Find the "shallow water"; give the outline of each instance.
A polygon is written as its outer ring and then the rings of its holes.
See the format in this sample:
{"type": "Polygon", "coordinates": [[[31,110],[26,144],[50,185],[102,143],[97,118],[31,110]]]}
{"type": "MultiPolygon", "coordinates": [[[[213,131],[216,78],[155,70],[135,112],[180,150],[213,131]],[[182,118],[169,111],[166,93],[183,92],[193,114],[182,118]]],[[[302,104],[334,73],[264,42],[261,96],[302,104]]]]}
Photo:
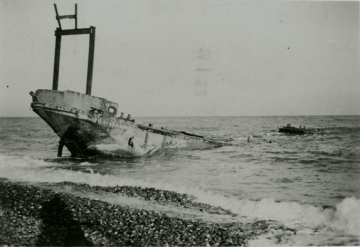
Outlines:
{"type": "Polygon", "coordinates": [[[138,123],[152,123],[156,126],[196,133],[201,135],[231,137],[239,146],[202,150],[160,150],[151,156],[135,158],[113,157],[109,158],[77,159],[71,158],[69,152],[64,149],[63,158],[56,158],[58,138],[48,126],[39,118],[0,118],[0,177],[5,179],[35,184],[91,198],[96,197],[102,200],[125,204],[175,215],[179,215],[214,221],[242,221],[273,220],[297,230],[297,235],[274,232],[254,240],[249,244],[254,245],[284,244],[289,245],[359,245],[360,225],[360,116],[300,116],[298,117],[191,117],[135,118],[138,123]],[[77,190],[57,184],[64,181],[103,186],[113,186],[120,185],[148,187],[188,194],[197,201],[230,210],[235,216],[209,215],[170,205],[160,206],[136,199],[117,195],[97,194],[93,192],[77,190]],[[278,133],[277,127],[288,123],[296,126],[319,127],[323,132],[319,135],[291,136],[278,133]]]}

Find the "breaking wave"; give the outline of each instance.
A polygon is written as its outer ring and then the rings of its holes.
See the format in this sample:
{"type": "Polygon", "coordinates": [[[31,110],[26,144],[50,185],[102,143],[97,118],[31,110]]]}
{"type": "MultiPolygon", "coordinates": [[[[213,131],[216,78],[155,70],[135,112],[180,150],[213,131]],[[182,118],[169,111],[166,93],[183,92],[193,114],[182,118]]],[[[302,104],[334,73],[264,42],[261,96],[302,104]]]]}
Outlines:
{"type": "Polygon", "coordinates": [[[264,198],[258,201],[224,196],[205,191],[195,188],[173,186],[169,184],[111,175],[103,175],[93,172],[87,173],[65,169],[60,165],[28,157],[24,157],[6,156],[0,155],[0,177],[14,181],[31,182],[39,182],[56,183],[66,181],[78,183],[84,183],[94,186],[121,186],[125,185],[130,186],[151,187],[163,190],[169,190],[194,196],[196,197],[196,201],[209,204],[213,206],[219,206],[232,212],[240,216],[244,216],[253,219],[257,219],[274,220],[279,221],[290,227],[297,229],[311,228],[312,229],[326,229],[347,234],[360,235],[360,224],[359,220],[360,210],[360,199],[354,197],[346,198],[336,205],[335,209],[305,204],[301,204],[297,202],[277,202],[271,198],[264,198]]]}

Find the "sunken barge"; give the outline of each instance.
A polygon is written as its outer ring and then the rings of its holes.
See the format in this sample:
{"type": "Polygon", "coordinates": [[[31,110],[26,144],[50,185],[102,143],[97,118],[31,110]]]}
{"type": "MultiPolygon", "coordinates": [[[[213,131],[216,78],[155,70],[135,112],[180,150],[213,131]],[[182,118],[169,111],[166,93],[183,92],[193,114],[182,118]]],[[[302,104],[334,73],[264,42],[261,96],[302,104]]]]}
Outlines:
{"type": "Polygon", "coordinates": [[[88,28],[77,29],[77,5],[75,5],[75,14],[60,16],[57,10],[56,4],[54,4],[56,15],[56,19],[59,25],[55,32],[56,37],[54,67],[52,90],[44,89],[39,89],[34,92],[30,92],[32,99],[31,106],[34,112],[40,116],[54,131],[60,138],[58,149],[58,157],[62,157],[62,151],[64,146],[70,151],[72,156],[77,157],[89,157],[103,155],[110,155],[130,157],[133,156],[140,156],[152,153],[161,148],[203,149],[231,145],[231,139],[210,138],[183,131],[178,131],[161,128],[155,128],[152,124],[146,125],[135,123],[130,114],[125,117],[123,113],[118,116],[119,108],[118,104],[107,100],[103,98],[97,97],[91,95],[93,71],[95,42],[95,34],[96,28],[92,26],[88,28]],[[85,94],[68,90],[64,91],[58,91],[61,39],[65,35],[89,35],[89,49],[87,79],[86,90],[85,94]],[[75,19],[75,29],[62,29],[60,20],[66,18],[75,19]]]}
{"type": "Polygon", "coordinates": [[[279,131],[280,132],[288,134],[302,135],[307,134],[320,134],[320,129],[314,128],[307,128],[306,126],[302,126],[296,127],[291,126],[291,124],[287,124],[287,126],[284,126],[278,127],[279,131]]]}

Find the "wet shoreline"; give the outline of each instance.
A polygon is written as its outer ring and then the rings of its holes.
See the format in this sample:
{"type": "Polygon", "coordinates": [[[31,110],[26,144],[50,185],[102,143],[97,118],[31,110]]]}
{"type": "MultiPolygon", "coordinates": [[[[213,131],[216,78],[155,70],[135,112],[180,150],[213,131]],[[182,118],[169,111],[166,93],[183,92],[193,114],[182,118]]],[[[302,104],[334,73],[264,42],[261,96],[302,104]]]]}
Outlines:
{"type": "MultiPolygon", "coordinates": [[[[259,221],[251,224],[235,223],[214,223],[168,216],[162,213],[113,204],[108,202],[80,197],[61,192],[55,192],[49,189],[45,189],[34,186],[0,181],[1,223],[0,243],[8,245],[25,245],[29,246],[38,245],[87,245],[138,246],[149,245],[210,246],[224,245],[229,246],[244,246],[251,239],[270,230],[272,226],[267,222],[259,221]]],[[[210,206],[198,205],[184,195],[152,189],[125,186],[110,188],[116,193],[120,191],[144,196],[149,194],[161,201],[156,195],[165,194],[164,198],[171,201],[186,204],[184,205],[201,207],[205,210],[215,210],[210,206]]],[[[86,185],[71,184],[94,190],[108,190],[109,188],[96,188],[86,185]]],[[[219,210],[224,214],[229,212],[219,210]]]]}
{"type": "Polygon", "coordinates": [[[99,193],[108,192],[106,193],[118,194],[129,197],[134,198],[138,198],[142,200],[149,201],[162,205],[171,204],[178,207],[185,208],[189,208],[203,212],[211,214],[219,214],[233,216],[237,216],[230,211],[219,207],[212,206],[207,204],[194,201],[195,198],[186,194],[183,194],[171,191],[163,190],[152,188],[145,188],[137,186],[119,186],[109,187],[95,186],[91,186],[87,184],[79,184],[71,182],[62,182],[57,185],[65,185],[70,186],[78,190],[95,191],[99,193]]]}

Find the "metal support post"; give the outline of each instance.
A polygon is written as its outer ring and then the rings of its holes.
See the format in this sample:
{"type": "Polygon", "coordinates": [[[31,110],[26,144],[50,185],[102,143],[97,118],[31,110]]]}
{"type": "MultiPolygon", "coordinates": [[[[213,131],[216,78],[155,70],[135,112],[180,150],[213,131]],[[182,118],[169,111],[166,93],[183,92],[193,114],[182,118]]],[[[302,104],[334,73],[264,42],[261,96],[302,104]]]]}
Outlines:
{"type": "Polygon", "coordinates": [[[89,49],[88,66],[87,81],[86,90],[86,94],[91,95],[92,84],[93,72],[94,58],[95,40],[95,34],[96,28],[92,26],[90,27],[91,31],[89,39],[89,49]]]}
{"type": "MultiPolygon", "coordinates": [[[[54,66],[53,81],[53,85],[52,90],[58,90],[59,73],[60,61],[61,40],[61,35],[56,35],[55,53],[54,66]]],[[[57,31],[61,29],[57,28],[57,31]]]]}
{"type": "Polygon", "coordinates": [[[60,138],[59,145],[58,146],[58,150],[57,157],[62,157],[62,153],[63,147],[65,143],[65,140],[62,138],[60,138]]]}

